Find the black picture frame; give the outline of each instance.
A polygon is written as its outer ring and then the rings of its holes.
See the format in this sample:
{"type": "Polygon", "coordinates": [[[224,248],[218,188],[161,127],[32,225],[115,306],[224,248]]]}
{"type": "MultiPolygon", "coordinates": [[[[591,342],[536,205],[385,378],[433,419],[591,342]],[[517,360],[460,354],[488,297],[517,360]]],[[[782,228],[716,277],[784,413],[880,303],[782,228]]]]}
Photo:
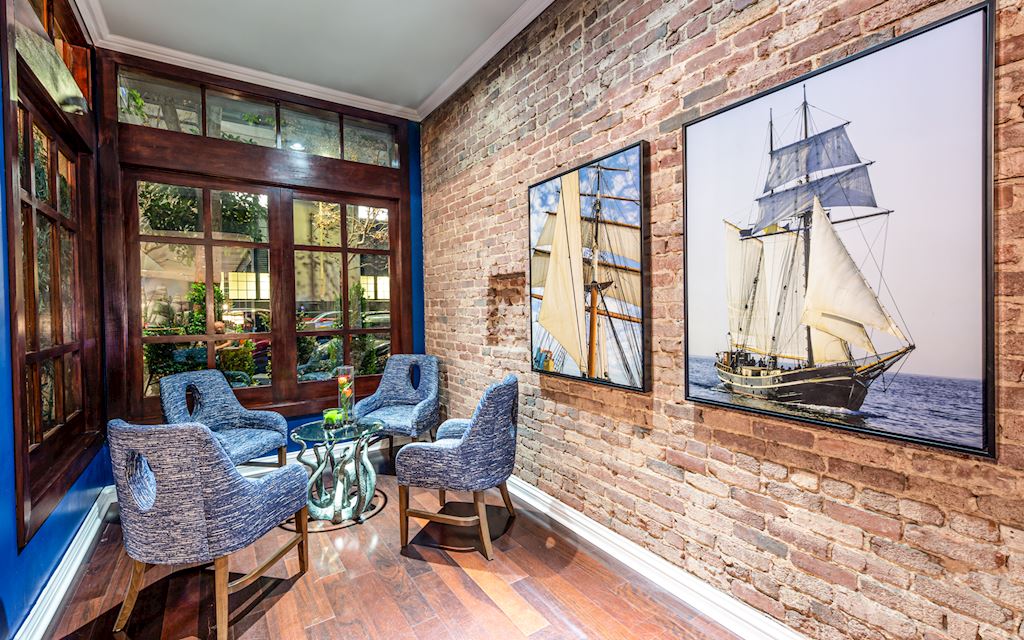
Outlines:
{"type": "Polygon", "coordinates": [[[982,337],[979,347],[983,350],[982,369],[982,446],[974,447],[866,427],[861,427],[699,397],[691,393],[690,366],[690,308],[689,287],[690,268],[688,252],[684,246],[683,266],[684,270],[683,295],[684,325],[684,392],[687,402],[742,412],[908,443],[991,459],[996,458],[996,402],[994,264],[994,143],[994,90],[995,22],[996,7],[993,0],[987,0],[923,26],[711,112],[688,120],[682,126],[683,193],[682,198],[684,236],[688,237],[687,164],[687,128],[772,94],[876,53],[979,12],[983,14],[982,97],[982,222],[982,283],[982,337]]]}
{"type": "Polygon", "coordinates": [[[649,217],[650,195],[650,161],[649,142],[641,140],[536,181],[527,187],[527,224],[526,236],[528,253],[526,279],[530,342],[529,352],[531,371],[550,377],[642,393],[649,393],[651,389],[651,361],[650,258],[650,230],[649,217]],[[533,300],[532,291],[533,252],[530,221],[533,214],[529,194],[532,189],[635,148],[639,150],[639,164],[640,202],[639,213],[641,252],[640,270],[641,294],[641,382],[637,387],[596,378],[578,376],[537,368],[534,362],[533,300]]]}

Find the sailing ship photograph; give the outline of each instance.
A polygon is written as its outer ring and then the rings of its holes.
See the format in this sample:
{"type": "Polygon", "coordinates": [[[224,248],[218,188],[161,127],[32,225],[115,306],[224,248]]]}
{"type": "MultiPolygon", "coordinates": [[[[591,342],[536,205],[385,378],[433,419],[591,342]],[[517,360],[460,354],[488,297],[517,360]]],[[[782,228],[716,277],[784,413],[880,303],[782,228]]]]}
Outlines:
{"type": "Polygon", "coordinates": [[[989,349],[984,328],[989,299],[987,175],[986,167],[986,24],[984,11],[972,11],[685,125],[685,308],[688,399],[979,453],[991,453],[990,419],[987,415],[989,349]]]}
{"type": "Polygon", "coordinates": [[[645,388],[644,247],[642,230],[645,214],[643,179],[644,142],[637,144],[529,187],[530,236],[530,274],[532,370],[638,390],[645,388]]]}

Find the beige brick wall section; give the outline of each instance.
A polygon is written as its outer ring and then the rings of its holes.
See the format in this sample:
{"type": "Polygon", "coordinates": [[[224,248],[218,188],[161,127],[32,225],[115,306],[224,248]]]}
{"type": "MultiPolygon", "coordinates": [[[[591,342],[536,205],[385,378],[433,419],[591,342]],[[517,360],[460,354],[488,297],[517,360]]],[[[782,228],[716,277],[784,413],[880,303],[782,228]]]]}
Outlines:
{"type": "Polygon", "coordinates": [[[683,389],[681,122],[969,6],[971,0],[628,0],[558,0],[423,124],[426,345],[443,360],[444,394],[451,415],[468,416],[485,385],[510,370],[521,376],[523,397],[517,472],[522,478],[641,545],[814,638],[1019,639],[1024,611],[1024,213],[1024,23],[1019,0],[998,5],[996,90],[996,231],[999,461],[990,462],[899,443],[688,404],[683,389]],[[585,160],[641,139],[651,141],[653,393],[637,394],[539,376],[529,371],[529,333],[524,274],[527,269],[527,185],[585,160]]]}

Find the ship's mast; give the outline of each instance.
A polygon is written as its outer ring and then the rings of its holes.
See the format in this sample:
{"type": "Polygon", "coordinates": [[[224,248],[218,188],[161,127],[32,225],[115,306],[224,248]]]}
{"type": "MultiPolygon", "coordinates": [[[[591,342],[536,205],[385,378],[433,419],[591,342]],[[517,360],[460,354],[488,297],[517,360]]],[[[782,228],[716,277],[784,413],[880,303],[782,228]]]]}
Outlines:
{"type": "Polygon", "coordinates": [[[587,375],[592,378],[596,377],[597,334],[598,326],[598,305],[600,286],[597,279],[599,231],[601,220],[601,170],[599,165],[596,171],[595,197],[593,211],[594,216],[593,227],[593,240],[591,248],[591,282],[588,287],[589,291],[590,319],[588,353],[587,375]]]}
{"type": "MultiPolygon", "coordinates": [[[[803,213],[804,243],[804,289],[806,292],[809,282],[810,240],[810,230],[812,215],[812,211],[809,210],[803,213]]],[[[803,118],[803,139],[809,138],[809,111],[806,92],[806,85],[803,85],[803,100],[802,104],[803,118]]],[[[810,326],[805,327],[808,366],[813,366],[814,364],[811,330],[810,326]]],[[[809,183],[810,179],[809,174],[805,174],[805,181],[809,183]]]]}

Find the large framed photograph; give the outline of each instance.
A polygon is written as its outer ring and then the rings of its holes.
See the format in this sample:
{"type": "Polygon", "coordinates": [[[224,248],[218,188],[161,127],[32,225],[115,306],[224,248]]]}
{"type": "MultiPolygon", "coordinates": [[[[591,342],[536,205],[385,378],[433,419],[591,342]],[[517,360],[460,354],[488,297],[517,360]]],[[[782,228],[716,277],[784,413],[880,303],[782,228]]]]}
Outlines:
{"type": "Polygon", "coordinates": [[[532,367],[534,371],[636,390],[647,390],[647,295],[646,172],[647,144],[643,141],[528,187],[529,195],[531,338],[532,367]]]}
{"type": "Polygon", "coordinates": [[[684,154],[686,397],[690,400],[984,455],[994,456],[991,121],[993,8],[986,2],[684,125],[684,154]]]}

